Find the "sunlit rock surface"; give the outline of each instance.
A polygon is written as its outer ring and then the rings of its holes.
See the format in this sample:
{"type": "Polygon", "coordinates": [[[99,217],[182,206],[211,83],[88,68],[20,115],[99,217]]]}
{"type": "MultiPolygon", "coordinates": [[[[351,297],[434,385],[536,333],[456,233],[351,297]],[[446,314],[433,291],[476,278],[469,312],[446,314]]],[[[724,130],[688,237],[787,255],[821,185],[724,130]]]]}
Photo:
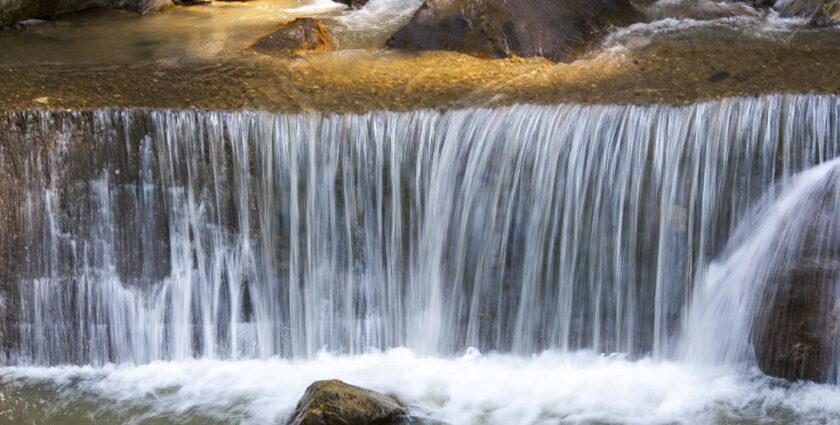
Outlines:
{"type": "Polygon", "coordinates": [[[291,22],[282,25],[280,29],[269,35],[262,38],[252,46],[252,49],[262,53],[274,55],[289,56],[298,56],[308,51],[328,50],[330,44],[330,40],[325,29],[320,21],[312,18],[299,18],[291,22]]]}

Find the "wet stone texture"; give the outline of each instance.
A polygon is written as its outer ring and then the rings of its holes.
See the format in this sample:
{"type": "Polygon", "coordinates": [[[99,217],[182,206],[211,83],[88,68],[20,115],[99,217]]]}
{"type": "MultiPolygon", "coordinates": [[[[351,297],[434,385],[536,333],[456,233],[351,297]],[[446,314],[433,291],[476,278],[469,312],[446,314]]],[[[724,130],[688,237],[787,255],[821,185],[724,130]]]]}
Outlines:
{"type": "Polygon", "coordinates": [[[279,30],[259,40],[252,48],[261,53],[285,56],[298,56],[307,51],[328,50],[330,43],[326,30],[319,20],[310,18],[298,18],[291,22],[283,25],[279,30]]]}
{"type": "Polygon", "coordinates": [[[350,385],[338,380],[317,381],[309,386],[300,401],[287,425],[394,425],[406,423],[406,407],[397,399],[362,388],[350,385]]]}
{"type": "Polygon", "coordinates": [[[164,217],[142,231],[155,233],[159,236],[148,240],[159,241],[151,246],[127,235],[139,233],[138,225],[149,226],[149,220],[141,221],[139,203],[144,195],[142,180],[138,175],[141,159],[136,148],[94,137],[96,133],[111,132],[129,139],[139,139],[140,135],[128,133],[149,131],[137,128],[97,128],[91,112],[61,112],[47,116],[21,111],[0,114],[0,126],[3,130],[0,146],[0,316],[0,364],[8,362],[10,353],[15,352],[19,341],[20,292],[34,284],[34,280],[48,275],[65,277],[67,286],[78,284],[75,278],[84,255],[71,239],[50,240],[48,226],[57,226],[60,234],[95,237],[92,209],[98,208],[92,194],[92,182],[103,179],[112,182],[112,200],[118,207],[114,212],[115,243],[121,255],[116,259],[116,267],[122,281],[132,285],[149,284],[138,277],[142,276],[155,280],[169,274],[167,224],[164,217]],[[68,138],[57,138],[55,134],[38,129],[68,128],[68,138]]]}
{"type": "Polygon", "coordinates": [[[540,56],[555,60],[567,61],[580,54],[588,44],[599,38],[608,28],[625,26],[640,21],[642,16],[629,0],[521,0],[514,2],[499,0],[427,0],[406,27],[397,32],[389,42],[389,46],[396,48],[428,50],[435,49],[458,51],[485,57],[540,56]]]}
{"type": "Polygon", "coordinates": [[[756,319],[753,340],[759,367],[769,375],[792,380],[808,380],[822,383],[835,381],[838,375],[833,364],[840,342],[840,237],[835,215],[840,207],[840,194],[832,192],[833,186],[828,186],[824,194],[820,213],[814,217],[812,224],[789,266],[782,266],[765,290],[756,319]]]}

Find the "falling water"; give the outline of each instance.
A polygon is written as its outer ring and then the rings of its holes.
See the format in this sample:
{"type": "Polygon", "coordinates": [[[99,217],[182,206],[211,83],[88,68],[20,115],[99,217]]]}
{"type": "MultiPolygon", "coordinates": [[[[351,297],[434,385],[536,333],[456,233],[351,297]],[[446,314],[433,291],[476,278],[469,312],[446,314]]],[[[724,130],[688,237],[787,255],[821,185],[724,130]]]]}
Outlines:
{"type": "Polygon", "coordinates": [[[697,278],[722,251],[735,228],[751,216],[754,203],[775,192],[779,181],[840,155],[840,98],[812,95],[733,99],[687,106],[533,106],[357,115],[174,111],[19,112],[2,116],[8,142],[0,160],[15,164],[24,190],[14,213],[21,228],[19,272],[12,290],[20,304],[10,332],[18,336],[10,363],[43,365],[176,360],[197,357],[221,359],[311,356],[322,350],[354,354],[400,346],[435,355],[463,353],[468,347],[523,354],[549,349],[624,353],[661,358],[677,357],[697,278]]]}
{"type": "MultiPolygon", "coordinates": [[[[686,334],[685,356],[693,361],[729,364],[748,362],[753,360],[756,324],[779,327],[771,330],[774,338],[763,342],[788,348],[798,341],[785,341],[784,320],[773,320],[772,313],[760,311],[768,307],[761,302],[778,297],[796,302],[796,297],[808,299],[815,308],[815,313],[834,323],[814,323],[812,331],[833,354],[825,357],[835,360],[818,368],[826,371],[818,379],[830,382],[840,382],[840,339],[837,334],[840,329],[840,213],[840,159],[835,159],[798,175],[780,194],[759,202],[754,215],[740,224],[722,261],[714,263],[707,269],[694,305],[686,334]]],[[[804,320],[800,314],[790,319],[794,321],[804,320]]],[[[795,310],[786,314],[798,314],[795,310]]]]}

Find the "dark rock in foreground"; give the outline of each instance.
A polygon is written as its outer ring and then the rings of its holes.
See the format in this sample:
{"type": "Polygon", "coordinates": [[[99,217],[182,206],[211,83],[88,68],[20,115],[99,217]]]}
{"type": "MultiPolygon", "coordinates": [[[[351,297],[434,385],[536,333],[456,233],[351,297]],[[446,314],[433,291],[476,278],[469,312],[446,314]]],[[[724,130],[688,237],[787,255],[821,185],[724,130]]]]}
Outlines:
{"type": "Polygon", "coordinates": [[[289,421],[288,425],[387,425],[404,423],[407,419],[405,406],[399,400],[366,389],[350,385],[338,380],[318,381],[310,385],[299,402],[292,417],[289,421]]]}
{"type": "MultiPolygon", "coordinates": [[[[807,380],[821,383],[834,382],[838,375],[834,369],[834,362],[840,343],[840,265],[840,221],[836,216],[840,208],[840,192],[834,192],[840,185],[835,184],[827,186],[820,200],[820,211],[813,216],[813,221],[790,264],[781,267],[763,293],[753,332],[753,340],[758,364],[762,371],[769,375],[790,380],[807,380]]],[[[810,210],[801,214],[814,214],[810,210]]]]}
{"type": "Polygon", "coordinates": [[[628,25],[642,20],[641,13],[627,0],[427,0],[408,25],[396,33],[388,43],[389,47],[416,50],[451,50],[483,57],[540,56],[555,60],[568,61],[584,52],[587,46],[597,40],[608,28],[628,25]]]}
{"type": "Polygon", "coordinates": [[[291,22],[283,25],[279,30],[257,41],[252,47],[256,51],[267,54],[287,56],[298,56],[303,52],[317,50],[328,50],[330,41],[326,31],[319,20],[310,18],[298,18],[291,22]]]}
{"type": "Polygon", "coordinates": [[[50,18],[65,14],[100,8],[110,8],[127,10],[142,14],[156,13],[167,9],[174,5],[173,0],[40,0],[0,0],[0,27],[11,25],[19,21],[36,18],[50,18]]]}

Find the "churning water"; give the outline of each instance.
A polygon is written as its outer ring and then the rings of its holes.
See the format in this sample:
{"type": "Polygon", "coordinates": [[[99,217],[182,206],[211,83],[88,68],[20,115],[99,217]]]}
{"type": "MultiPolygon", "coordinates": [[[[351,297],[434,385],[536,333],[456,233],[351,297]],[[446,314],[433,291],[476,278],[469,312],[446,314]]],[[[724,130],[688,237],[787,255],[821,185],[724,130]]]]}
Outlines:
{"type": "MultiPolygon", "coordinates": [[[[10,344],[0,382],[30,392],[33,378],[72,392],[71,407],[88,396],[117,400],[139,416],[204,414],[220,420],[260,423],[283,420],[312,379],[338,378],[402,396],[421,414],[454,423],[750,423],[754,421],[838,423],[840,393],[831,386],[777,383],[755,372],[749,343],[750,311],[762,286],[761,272],[786,245],[779,226],[796,234],[798,213],[818,205],[811,194],[837,189],[840,151],[840,98],[812,95],[733,99],[687,106],[535,106],[354,115],[173,111],[18,112],[0,118],[9,131],[0,162],[13,165],[25,190],[17,210],[24,251],[11,295],[17,301],[5,331],[10,344]]],[[[828,229],[839,224],[829,208],[828,229]]]]}

